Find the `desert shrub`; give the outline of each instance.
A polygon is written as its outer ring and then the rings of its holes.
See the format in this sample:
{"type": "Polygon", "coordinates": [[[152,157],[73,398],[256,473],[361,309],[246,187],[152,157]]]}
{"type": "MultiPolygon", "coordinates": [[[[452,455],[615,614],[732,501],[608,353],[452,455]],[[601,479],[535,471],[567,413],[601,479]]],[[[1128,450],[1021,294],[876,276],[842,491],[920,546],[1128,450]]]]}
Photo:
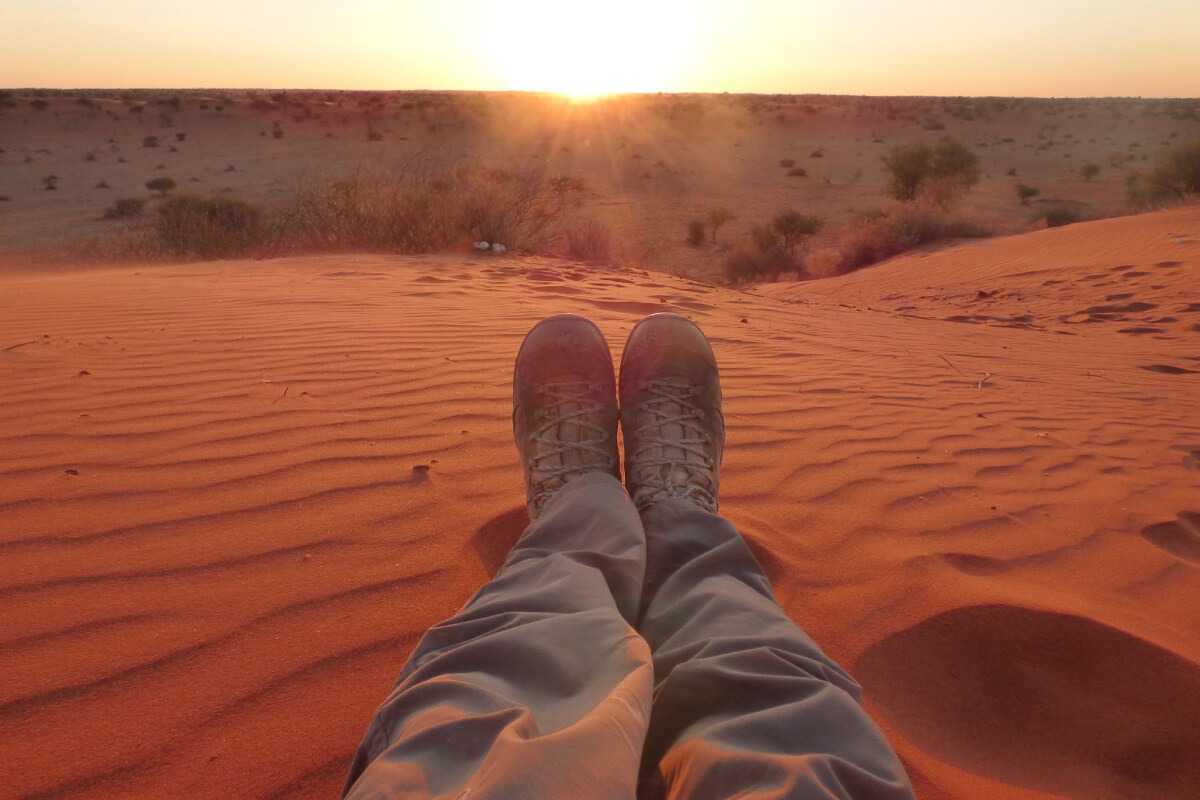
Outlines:
{"type": "Polygon", "coordinates": [[[707,224],[705,220],[692,220],[688,222],[686,241],[689,245],[696,246],[703,244],[707,237],[707,224]]]}
{"type": "Polygon", "coordinates": [[[1092,162],[1088,161],[1083,163],[1079,168],[1079,173],[1085,182],[1090,182],[1100,171],[1100,166],[1092,162]]]}
{"type": "Polygon", "coordinates": [[[913,202],[903,203],[873,216],[865,216],[843,237],[839,247],[842,257],[840,271],[847,272],[893,257],[911,249],[945,239],[978,238],[991,235],[991,229],[971,216],[947,210],[944,206],[923,199],[913,202]]]}
{"type": "Polygon", "coordinates": [[[347,179],[311,181],[300,185],[282,208],[272,236],[272,247],[286,252],[338,249],[367,249],[409,253],[430,252],[479,240],[503,244],[511,250],[528,252],[542,250],[558,233],[558,225],[568,200],[539,169],[513,173],[467,164],[439,167],[416,163],[394,172],[361,170],[347,179]]]}
{"type": "Polygon", "coordinates": [[[792,167],[786,174],[786,176],[791,177],[807,177],[807,173],[805,169],[800,167],[792,167]]]}
{"type": "Polygon", "coordinates": [[[272,130],[272,137],[278,140],[284,138],[284,131],[280,128],[276,128],[272,130]]]}
{"type": "Polygon", "coordinates": [[[819,146],[810,152],[810,158],[824,158],[824,150],[823,146],[819,146]]]}
{"type": "Polygon", "coordinates": [[[575,222],[565,227],[564,234],[568,257],[582,261],[605,262],[611,260],[613,247],[611,230],[605,223],[591,218],[575,222]]]}
{"type": "Polygon", "coordinates": [[[1016,193],[1019,201],[1019,205],[1023,206],[1027,206],[1032,198],[1038,195],[1041,191],[1037,188],[1023,183],[1018,183],[1015,188],[1016,193]]]}
{"type": "Polygon", "coordinates": [[[171,198],[160,208],[156,228],[158,240],[165,253],[177,257],[215,258],[244,255],[260,242],[262,213],[258,207],[241,199],[225,196],[182,195],[171,198]]]}
{"type": "Polygon", "coordinates": [[[752,248],[738,248],[725,259],[724,268],[726,276],[731,283],[738,284],[774,276],[795,270],[797,265],[787,253],[775,248],[763,249],[763,245],[769,243],[771,237],[766,228],[760,226],[752,229],[751,238],[754,245],[752,248]]]}
{"type": "Polygon", "coordinates": [[[383,140],[383,136],[382,132],[374,130],[369,130],[367,134],[367,140],[371,142],[379,142],[383,140]]]}
{"type": "Polygon", "coordinates": [[[922,140],[895,146],[882,158],[888,177],[888,194],[899,201],[913,201],[923,192],[937,186],[937,193],[951,198],[959,192],[965,191],[978,182],[981,175],[978,156],[965,145],[950,137],[941,137],[934,145],[922,140]]]}
{"type": "Polygon", "coordinates": [[[721,207],[710,210],[706,216],[705,223],[711,231],[711,241],[715,244],[717,240],[717,235],[720,227],[736,218],[733,212],[726,208],[721,207]]]}
{"type": "Polygon", "coordinates": [[[151,148],[159,146],[159,137],[155,136],[147,136],[143,138],[142,146],[145,148],[151,148]]]}
{"type": "Polygon", "coordinates": [[[1063,204],[1058,204],[1048,207],[1041,215],[1047,227],[1060,227],[1081,221],[1082,217],[1077,211],[1063,204]]]}
{"type": "Polygon", "coordinates": [[[145,205],[145,201],[140,198],[120,198],[113,203],[104,213],[104,219],[124,219],[138,216],[142,211],[145,205]]]}
{"type": "Polygon", "coordinates": [[[49,102],[44,99],[38,98],[30,101],[30,106],[38,111],[44,111],[49,106],[49,102]]]}
{"type": "Polygon", "coordinates": [[[187,136],[187,132],[178,132],[175,134],[177,142],[183,143],[182,142],[186,141],[187,136]]]}
{"type": "Polygon", "coordinates": [[[806,239],[820,230],[824,221],[820,218],[789,209],[777,214],[768,225],[752,227],[750,233],[751,247],[737,249],[726,260],[724,267],[727,278],[734,284],[765,278],[771,278],[786,272],[801,272],[803,267],[796,254],[797,247],[806,239]]]}
{"type": "Polygon", "coordinates": [[[796,162],[795,159],[788,158],[786,159],[781,159],[779,162],[780,166],[786,169],[794,167],[796,162]]]}
{"type": "Polygon", "coordinates": [[[1159,156],[1148,179],[1148,199],[1153,202],[1179,201],[1200,195],[1200,137],[1166,151],[1159,156]]]}
{"type": "Polygon", "coordinates": [[[160,192],[160,196],[165,197],[169,192],[176,188],[177,184],[172,178],[166,177],[158,177],[146,182],[145,185],[148,190],[160,192]]]}
{"type": "Polygon", "coordinates": [[[823,221],[820,217],[803,214],[793,209],[788,209],[777,215],[766,230],[774,237],[780,247],[790,255],[794,253],[797,246],[810,236],[819,232],[823,226],[823,221]]]}

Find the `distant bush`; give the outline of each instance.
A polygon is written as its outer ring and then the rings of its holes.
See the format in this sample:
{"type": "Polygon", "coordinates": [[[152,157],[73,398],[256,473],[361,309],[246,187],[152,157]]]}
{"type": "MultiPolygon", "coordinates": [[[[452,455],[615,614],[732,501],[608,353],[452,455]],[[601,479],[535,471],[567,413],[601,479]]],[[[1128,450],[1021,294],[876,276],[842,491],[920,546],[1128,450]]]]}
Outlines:
{"type": "Polygon", "coordinates": [[[177,257],[217,258],[244,255],[260,242],[262,213],[257,206],[237,198],[222,196],[183,195],[171,198],[160,209],[155,232],[165,253],[177,257]]]}
{"type": "Polygon", "coordinates": [[[1156,203],[1185,200],[1200,196],[1200,138],[1180,144],[1160,155],[1148,179],[1147,194],[1149,201],[1156,203]]]}
{"type": "Polygon", "coordinates": [[[791,177],[807,177],[807,173],[805,169],[800,167],[792,167],[786,174],[786,176],[791,177]]]}
{"type": "Polygon", "coordinates": [[[686,239],[685,240],[689,245],[698,246],[702,245],[707,239],[707,223],[703,220],[692,220],[688,222],[686,239]]]}
{"type": "Polygon", "coordinates": [[[1029,205],[1029,201],[1041,192],[1038,188],[1022,183],[1018,183],[1015,188],[1019,201],[1019,205],[1024,206],[1029,205]]]}
{"type": "Polygon", "coordinates": [[[383,136],[382,132],[374,130],[369,130],[367,134],[367,140],[371,142],[379,142],[383,140],[383,136]]]}
{"type": "Polygon", "coordinates": [[[160,196],[165,197],[169,192],[176,188],[177,184],[172,178],[166,177],[158,177],[146,182],[145,185],[148,190],[160,192],[160,196]]]}
{"type": "Polygon", "coordinates": [[[155,136],[147,136],[143,138],[142,146],[145,148],[151,148],[159,146],[159,137],[155,136]]]}
{"type": "Polygon", "coordinates": [[[103,215],[105,219],[123,219],[135,217],[141,214],[145,205],[145,201],[140,198],[122,198],[115,201],[113,205],[108,208],[103,215]]]}
{"type": "Polygon", "coordinates": [[[736,218],[733,212],[726,208],[720,207],[709,211],[705,218],[705,222],[711,233],[711,241],[715,244],[717,240],[718,231],[722,226],[736,218]]]}
{"type": "Polygon", "coordinates": [[[1092,162],[1088,161],[1083,163],[1079,168],[1079,173],[1085,182],[1090,182],[1100,171],[1100,166],[1092,162]]]}
{"type": "Polygon", "coordinates": [[[779,162],[780,166],[784,168],[790,168],[794,167],[796,163],[795,159],[788,158],[786,159],[781,159],[779,162]]]}
{"type": "Polygon", "coordinates": [[[1042,217],[1047,227],[1059,227],[1075,223],[1081,221],[1083,218],[1079,212],[1063,204],[1049,206],[1042,215],[1042,217]]]}
{"type": "Polygon", "coordinates": [[[43,111],[49,106],[49,102],[44,99],[38,98],[30,101],[30,106],[38,111],[43,111]]]}
{"type": "Polygon", "coordinates": [[[894,147],[882,158],[888,177],[888,195],[905,202],[915,200],[921,192],[935,194],[942,204],[977,183],[981,175],[978,156],[965,145],[951,137],[943,137],[933,144],[923,141],[912,142],[894,147]]]}

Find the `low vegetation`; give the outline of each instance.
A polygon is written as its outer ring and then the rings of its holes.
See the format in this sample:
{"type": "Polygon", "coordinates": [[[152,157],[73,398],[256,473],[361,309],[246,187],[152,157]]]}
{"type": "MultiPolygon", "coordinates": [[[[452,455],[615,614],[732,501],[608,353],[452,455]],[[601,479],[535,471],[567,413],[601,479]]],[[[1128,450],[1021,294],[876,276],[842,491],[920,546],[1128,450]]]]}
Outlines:
{"type": "Polygon", "coordinates": [[[1145,208],[1190,201],[1200,198],[1200,138],[1177,145],[1163,152],[1156,161],[1152,170],[1146,177],[1137,172],[1130,172],[1126,181],[1127,199],[1134,208],[1145,208]]]}
{"type": "Polygon", "coordinates": [[[965,145],[950,137],[942,137],[932,144],[926,141],[918,141],[895,146],[882,158],[888,180],[888,195],[904,203],[915,200],[920,196],[933,197],[943,206],[977,183],[982,175],[978,156],[965,145]]]}
{"type": "Polygon", "coordinates": [[[725,276],[734,284],[770,278],[789,272],[803,273],[803,263],[797,252],[806,240],[820,231],[823,226],[823,218],[803,214],[793,209],[788,209],[775,216],[769,224],[751,227],[750,246],[737,249],[725,260],[725,276]]]}
{"type": "Polygon", "coordinates": [[[993,234],[992,228],[968,214],[948,210],[939,203],[928,200],[918,200],[913,202],[898,204],[880,212],[863,218],[841,236],[836,245],[820,252],[821,258],[810,264],[810,274],[814,277],[829,277],[850,272],[895,256],[918,247],[944,240],[987,237],[993,234]]]}

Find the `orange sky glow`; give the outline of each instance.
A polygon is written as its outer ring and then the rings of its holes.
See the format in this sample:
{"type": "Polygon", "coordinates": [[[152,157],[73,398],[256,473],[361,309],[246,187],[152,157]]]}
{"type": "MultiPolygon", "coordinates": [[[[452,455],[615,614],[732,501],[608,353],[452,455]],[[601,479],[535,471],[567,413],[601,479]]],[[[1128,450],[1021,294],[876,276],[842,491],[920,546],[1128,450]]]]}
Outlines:
{"type": "Polygon", "coordinates": [[[0,54],[0,87],[93,88],[252,88],[542,90],[584,95],[617,92],[730,92],[901,95],[1097,96],[1191,97],[1200,93],[1200,4],[1193,0],[1150,0],[1142,3],[1012,0],[1002,4],[963,3],[959,0],[846,0],[836,3],[799,0],[609,0],[605,3],[540,0],[440,0],[436,3],[357,0],[330,3],[295,0],[151,2],[147,0],[5,0],[0,7],[0,26],[10,33],[0,54]]]}

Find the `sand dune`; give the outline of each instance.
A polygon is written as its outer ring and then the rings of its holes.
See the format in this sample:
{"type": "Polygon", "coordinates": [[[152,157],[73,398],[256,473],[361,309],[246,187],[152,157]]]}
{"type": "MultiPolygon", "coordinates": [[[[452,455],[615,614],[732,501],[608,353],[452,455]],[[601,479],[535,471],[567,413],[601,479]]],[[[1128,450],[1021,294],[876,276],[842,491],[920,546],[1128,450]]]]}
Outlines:
{"type": "Polygon", "coordinates": [[[1200,431],[1200,211],[1193,208],[1079,225],[908,257],[843,278],[736,292],[657,274],[528,258],[343,256],[0,277],[0,554],[0,644],[2,797],[332,797],[367,721],[423,629],[453,612],[494,570],[526,521],[509,423],[511,364],[522,336],[536,320],[561,310],[587,314],[601,326],[617,353],[634,322],[656,309],[686,312],[707,330],[723,368],[728,428],[722,507],[752,542],[790,615],[865,683],[869,708],[895,742],[924,798],[1187,798],[1200,780],[1192,750],[1200,707],[1200,431]]]}

